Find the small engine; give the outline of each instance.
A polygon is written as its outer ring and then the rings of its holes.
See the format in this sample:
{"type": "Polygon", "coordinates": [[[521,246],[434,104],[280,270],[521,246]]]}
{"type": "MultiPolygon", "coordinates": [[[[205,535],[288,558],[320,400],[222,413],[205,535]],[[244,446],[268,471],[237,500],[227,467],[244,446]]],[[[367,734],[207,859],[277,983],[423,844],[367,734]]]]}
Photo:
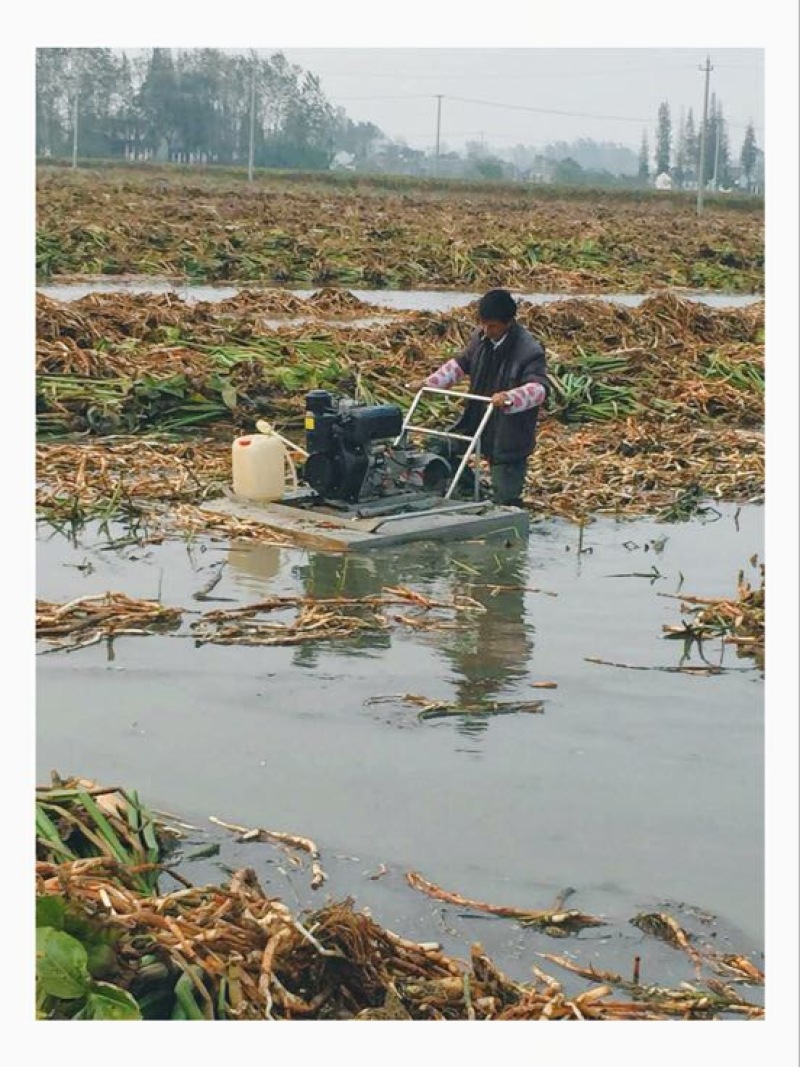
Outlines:
{"type": "Polygon", "coordinates": [[[403,413],[398,405],[359,405],[345,397],[337,400],[326,390],[313,390],[306,395],[305,424],[307,458],[302,471],[303,480],[324,500],[357,503],[407,493],[444,494],[452,468],[445,458],[437,454],[409,449],[400,443],[396,446],[390,442],[400,437],[403,427],[403,413]]]}

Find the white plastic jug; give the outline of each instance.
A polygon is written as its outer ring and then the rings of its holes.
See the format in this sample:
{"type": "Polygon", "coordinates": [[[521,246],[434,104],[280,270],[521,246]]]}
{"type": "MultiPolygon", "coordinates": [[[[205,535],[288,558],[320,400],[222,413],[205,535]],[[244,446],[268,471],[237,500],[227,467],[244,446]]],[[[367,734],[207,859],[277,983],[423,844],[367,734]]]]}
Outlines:
{"type": "Polygon", "coordinates": [[[278,435],[257,433],[238,437],[232,443],[232,454],[233,491],[237,496],[256,501],[278,501],[283,495],[286,487],[287,455],[286,448],[278,435]]]}

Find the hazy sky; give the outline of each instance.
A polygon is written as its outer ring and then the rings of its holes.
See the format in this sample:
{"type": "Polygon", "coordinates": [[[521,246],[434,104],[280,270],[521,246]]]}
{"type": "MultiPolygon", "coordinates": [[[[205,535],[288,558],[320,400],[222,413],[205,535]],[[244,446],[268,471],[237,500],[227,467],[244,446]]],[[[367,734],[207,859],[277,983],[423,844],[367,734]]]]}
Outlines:
{"type": "MultiPolygon", "coordinates": [[[[428,151],[436,144],[437,96],[441,95],[441,147],[461,150],[467,140],[483,140],[499,149],[586,137],[627,145],[638,152],[644,130],[653,141],[659,103],[669,101],[674,127],[691,107],[697,122],[702,115],[705,77],[699,68],[711,57],[710,89],[722,104],[732,152],[738,154],[748,122],[754,122],[758,146],[767,148],[766,99],[772,107],[797,85],[797,0],[781,0],[755,5],[749,0],[666,0],[660,5],[641,0],[553,0],[549,4],[511,0],[493,6],[438,0],[306,0],[255,5],[235,0],[214,7],[141,0],[129,12],[95,0],[69,5],[41,0],[10,29],[36,46],[114,47],[136,52],[143,47],[257,49],[268,54],[281,50],[290,61],[319,75],[327,98],[357,121],[372,121],[391,137],[428,151]]],[[[26,54],[16,49],[10,61],[26,54]]]]}
{"type": "Polygon", "coordinates": [[[644,129],[653,148],[659,104],[668,101],[675,130],[680,122],[681,110],[693,109],[696,123],[703,113],[706,57],[712,62],[708,93],[716,93],[728,126],[731,148],[737,155],[749,121],[754,124],[758,144],[764,148],[764,48],[476,48],[376,48],[363,46],[355,48],[279,48],[289,61],[319,75],[327,98],[355,121],[371,121],[394,139],[404,139],[414,148],[431,149],[435,143],[438,105],[437,96],[441,95],[440,130],[441,148],[462,149],[466,140],[483,140],[501,150],[519,143],[540,147],[549,141],[585,138],[624,144],[638,151],[644,129]]]}

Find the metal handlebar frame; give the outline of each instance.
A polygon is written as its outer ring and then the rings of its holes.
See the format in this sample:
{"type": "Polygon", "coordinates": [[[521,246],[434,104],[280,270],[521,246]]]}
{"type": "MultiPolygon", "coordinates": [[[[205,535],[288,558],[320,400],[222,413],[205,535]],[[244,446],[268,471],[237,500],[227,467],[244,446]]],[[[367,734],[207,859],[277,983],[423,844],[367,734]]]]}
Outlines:
{"type": "MultiPolygon", "coordinates": [[[[474,453],[479,467],[480,459],[480,438],[493,410],[490,397],[438,388],[423,386],[417,392],[405,418],[400,432],[394,442],[396,448],[409,430],[416,432],[444,438],[466,441],[468,444],[456,473],[444,497],[449,500],[465,469],[469,459],[474,453]],[[483,415],[476,431],[472,437],[452,432],[434,430],[421,426],[413,426],[410,421],[424,392],[444,395],[452,399],[480,401],[487,404],[487,408],[483,415]]],[[[480,500],[479,470],[476,470],[474,485],[475,500],[480,500]]]]}

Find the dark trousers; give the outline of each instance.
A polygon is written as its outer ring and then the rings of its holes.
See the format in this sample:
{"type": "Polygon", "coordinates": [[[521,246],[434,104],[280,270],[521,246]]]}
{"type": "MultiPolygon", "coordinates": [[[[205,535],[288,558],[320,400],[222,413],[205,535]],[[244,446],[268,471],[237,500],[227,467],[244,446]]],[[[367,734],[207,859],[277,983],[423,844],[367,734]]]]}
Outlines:
{"type": "MultiPolygon", "coordinates": [[[[489,462],[491,482],[491,496],[494,503],[501,505],[522,506],[522,496],[527,468],[527,456],[519,460],[508,462],[489,462]]],[[[447,458],[451,465],[453,476],[457,470],[463,456],[464,448],[460,442],[455,442],[445,439],[435,439],[430,448],[447,458]]],[[[460,498],[472,498],[474,494],[474,473],[469,464],[464,470],[454,494],[460,498]]]]}
{"type": "Polygon", "coordinates": [[[518,506],[522,506],[522,496],[527,468],[527,457],[520,460],[509,462],[490,462],[490,470],[493,502],[497,504],[518,506]]]}

